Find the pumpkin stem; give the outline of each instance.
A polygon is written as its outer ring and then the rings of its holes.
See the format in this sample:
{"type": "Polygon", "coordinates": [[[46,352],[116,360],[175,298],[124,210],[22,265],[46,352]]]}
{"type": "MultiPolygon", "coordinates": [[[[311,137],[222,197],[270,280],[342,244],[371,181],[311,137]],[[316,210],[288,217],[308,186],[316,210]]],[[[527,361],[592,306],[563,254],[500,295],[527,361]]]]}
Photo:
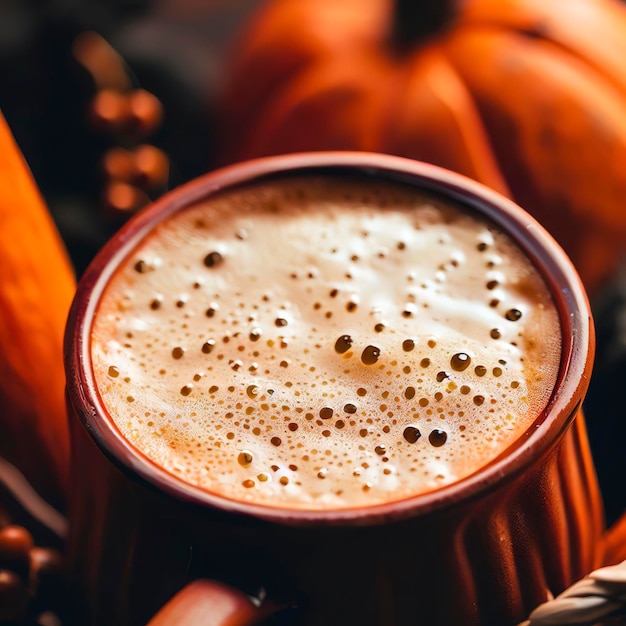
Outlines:
{"type": "Polygon", "coordinates": [[[416,42],[434,35],[446,29],[453,20],[457,13],[463,0],[395,0],[392,27],[392,42],[395,49],[402,52],[414,46],[416,42]]]}

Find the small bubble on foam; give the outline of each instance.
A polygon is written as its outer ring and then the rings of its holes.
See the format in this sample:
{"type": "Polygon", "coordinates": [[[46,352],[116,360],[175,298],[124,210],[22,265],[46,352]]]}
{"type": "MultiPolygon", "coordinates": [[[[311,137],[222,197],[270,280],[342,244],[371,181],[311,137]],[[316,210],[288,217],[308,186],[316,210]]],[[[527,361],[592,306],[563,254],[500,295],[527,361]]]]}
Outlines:
{"type": "Polygon", "coordinates": [[[279,437],[275,436],[270,439],[271,444],[277,447],[281,445],[282,441],[279,437]]]}
{"type": "Polygon", "coordinates": [[[430,444],[434,447],[441,447],[446,443],[447,439],[447,433],[440,429],[434,429],[429,435],[429,440],[430,444]]]}
{"type": "Polygon", "coordinates": [[[204,354],[208,354],[212,352],[215,347],[215,341],[211,339],[204,342],[202,346],[201,350],[204,354]]]}
{"type": "Polygon", "coordinates": [[[513,308],[508,310],[507,310],[505,314],[505,318],[510,321],[517,321],[522,318],[522,313],[519,309],[513,308]]]}
{"type": "Polygon", "coordinates": [[[481,365],[477,365],[474,370],[475,374],[480,377],[484,376],[487,372],[487,368],[485,366],[481,365]]]}
{"type": "Polygon", "coordinates": [[[179,346],[173,348],[171,353],[173,358],[179,360],[177,359],[181,359],[184,355],[184,351],[185,352],[184,348],[183,348],[179,346]]]}
{"type": "Polygon", "coordinates": [[[353,341],[350,335],[342,335],[336,340],[334,348],[337,353],[342,354],[348,351],[352,345],[353,341]]]}
{"type": "Polygon", "coordinates": [[[412,339],[405,339],[402,344],[402,347],[405,352],[409,352],[413,350],[414,350],[415,346],[416,345],[414,340],[412,339]]]}
{"type": "Polygon", "coordinates": [[[276,318],[275,321],[275,326],[280,327],[284,327],[288,325],[288,321],[284,318],[276,318]]]}
{"type": "Polygon", "coordinates": [[[349,312],[353,312],[357,310],[359,301],[357,297],[356,296],[352,296],[350,300],[346,305],[346,310],[349,312]]]}
{"type": "Polygon", "coordinates": [[[485,400],[485,398],[484,397],[480,395],[477,395],[473,397],[473,401],[476,406],[479,406],[483,404],[485,400]]]}
{"type": "Polygon", "coordinates": [[[386,446],[382,445],[378,445],[374,449],[377,455],[382,456],[386,453],[386,446]]]}
{"type": "Polygon", "coordinates": [[[258,341],[262,334],[261,328],[256,327],[252,329],[251,330],[249,334],[249,339],[254,342],[258,341]]]}
{"type": "Polygon", "coordinates": [[[113,378],[117,378],[118,377],[120,373],[118,367],[111,365],[113,366],[109,366],[108,371],[108,376],[113,378]]]}
{"type": "Polygon", "coordinates": [[[180,394],[183,396],[189,396],[191,393],[193,389],[193,385],[192,384],[188,384],[183,386],[180,390],[180,394]]]}
{"type": "Polygon", "coordinates": [[[501,338],[501,332],[499,329],[495,328],[494,328],[490,330],[490,336],[491,338],[496,340],[501,338]]]}
{"type": "Polygon", "coordinates": [[[361,397],[365,396],[367,394],[367,390],[365,388],[361,387],[357,389],[357,395],[361,397]]]}
{"type": "Polygon", "coordinates": [[[251,399],[256,399],[259,393],[259,387],[256,385],[249,385],[246,390],[247,396],[251,399]]]}
{"type": "Polygon", "coordinates": [[[203,262],[206,267],[211,268],[219,265],[224,261],[223,257],[220,253],[216,251],[212,251],[205,256],[203,262]]]}
{"type": "Polygon", "coordinates": [[[403,432],[403,436],[405,440],[409,443],[415,443],[421,438],[421,433],[417,427],[413,426],[407,426],[403,432]]]}
{"type": "Polygon", "coordinates": [[[237,459],[239,464],[244,467],[250,466],[253,461],[253,456],[251,452],[247,450],[242,450],[239,454],[237,459]]]}
{"type": "Polygon", "coordinates": [[[353,404],[349,403],[344,405],[343,409],[346,413],[351,414],[352,414],[356,413],[357,409],[357,407],[353,404]]]}
{"type": "Polygon", "coordinates": [[[406,318],[412,317],[416,314],[417,310],[417,308],[415,304],[411,303],[407,303],[404,307],[403,311],[402,312],[402,316],[406,318]]]}
{"type": "Polygon", "coordinates": [[[162,306],[163,300],[163,296],[159,295],[157,296],[151,300],[150,304],[150,308],[153,310],[157,310],[162,306]]]}
{"type": "Polygon", "coordinates": [[[206,316],[210,318],[214,317],[219,309],[219,304],[215,302],[212,302],[206,310],[205,312],[206,316]]]}
{"type": "Polygon", "coordinates": [[[379,333],[384,331],[385,327],[385,325],[386,324],[378,322],[380,323],[375,324],[374,328],[375,332],[379,333]]]}
{"type": "Polygon", "coordinates": [[[242,486],[245,488],[251,488],[255,487],[255,483],[254,481],[250,479],[247,479],[242,482],[242,486]]]}
{"type": "Polygon", "coordinates": [[[319,416],[324,420],[332,418],[332,417],[334,413],[333,409],[329,407],[323,407],[319,412],[319,416]]]}
{"type": "Polygon", "coordinates": [[[369,345],[363,350],[361,357],[361,361],[366,365],[371,365],[377,362],[381,352],[379,348],[375,346],[369,345]]]}
{"type": "Polygon", "coordinates": [[[144,260],[139,260],[135,263],[134,267],[135,271],[139,273],[146,273],[155,269],[153,264],[148,263],[144,260]]]}
{"type": "Polygon", "coordinates": [[[464,353],[457,353],[452,356],[450,360],[450,364],[453,370],[461,372],[466,370],[469,366],[471,362],[471,358],[468,354],[464,353]]]}
{"type": "Polygon", "coordinates": [[[436,376],[436,378],[437,382],[441,382],[448,378],[450,376],[444,371],[439,371],[436,376]]]}

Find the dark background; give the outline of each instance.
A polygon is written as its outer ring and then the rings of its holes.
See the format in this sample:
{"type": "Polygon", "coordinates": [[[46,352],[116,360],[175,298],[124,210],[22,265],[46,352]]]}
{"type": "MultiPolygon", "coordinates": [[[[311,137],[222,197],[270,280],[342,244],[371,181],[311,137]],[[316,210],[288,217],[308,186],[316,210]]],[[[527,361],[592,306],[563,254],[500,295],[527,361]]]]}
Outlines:
{"type": "MultiPolygon", "coordinates": [[[[105,211],[102,200],[104,180],[100,164],[104,151],[120,142],[118,138],[98,131],[88,122],[87,110],[97,90],[92,77],[75,59],[71,46],[79,34],[92,29],[102,35],[125,60],[134,86],[146,89],[158,97],[165,111],[164,122],[148,141],[165,151],[171,162],[168,187],[176,186],[210,169],[215,159],[213,109],[230,49],[247,16],[263,0],[0,0],[0,106],[27,160],[66,243],[78,276],[102,244],[121,226],[122,219],[105,211]]],[[[592,303],[598,332],[596,368],[585,407],[594,455],[605,499],[608,521],[613,521],[626,509],[626,450],[626,410],[620,394],[626,390],[626,267],[592,303]]]]}
{"type": "Polygon", "coordinates": [[[98,248],[119,226],[121,222],[102,211],[103,177],[100,164],[104,151],[119,143],[119,138],[99,131],[88,121],[88,106],[97,91],[93,78],[76,60],[71,48],[77,36],[86,31],[94,31],[103,36],[124,59],[134,87],[146,89],[158,97],[165,110],[163,125],[147,141],[168,153],[171,163],[169,188],[209,170],[213,159],[213,139],[212,113],[215,95],[221,81],[224,61],[236,33],[259,0],[0,0],[0,107],[27,161],[65,240],[79,276],[98,248]]]}

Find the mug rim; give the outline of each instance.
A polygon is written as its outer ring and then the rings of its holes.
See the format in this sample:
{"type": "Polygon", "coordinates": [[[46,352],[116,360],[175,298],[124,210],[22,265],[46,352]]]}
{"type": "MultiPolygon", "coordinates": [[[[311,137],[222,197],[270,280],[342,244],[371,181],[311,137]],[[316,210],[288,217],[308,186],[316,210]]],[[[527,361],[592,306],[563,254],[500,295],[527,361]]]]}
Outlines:
{"type": "Polygon", "coordinates": [[[419,516],[450,505],[469,501],[512,480],[555,445],[570,425],[586,393],[592,369],[595,338],[588,298],[574,266],[558,243],[533,217],[512,201],[485,186],[462,175],[428,163],[379,153],[343,151],[299,153],[260,158],[227,166],[205,174],[170,191],[127,222],[98,252],[81,277],[70,311],[66,328],[64,350],[68,404],[101,451],[127,476],[187,503],[288,524],[327,524],[376,523],[390,519],[419,516]],[[310,509],[262,504],[231,499],[190,484],[162,468],[127,441],[106,411],[95,382],[90,355],[91,326],[104,288],[119,265],[159,221],[214,194],[268,179],[307,173],[345,173],[379,177],[437,193],[488,218],[504,231],[531,261],[544,280],[557,308],[563,338],[559,371],[552,394],[545,408],[524,433],[495,459],[467,477],[432,491],[385,503],[337,509],[310,509]]]}

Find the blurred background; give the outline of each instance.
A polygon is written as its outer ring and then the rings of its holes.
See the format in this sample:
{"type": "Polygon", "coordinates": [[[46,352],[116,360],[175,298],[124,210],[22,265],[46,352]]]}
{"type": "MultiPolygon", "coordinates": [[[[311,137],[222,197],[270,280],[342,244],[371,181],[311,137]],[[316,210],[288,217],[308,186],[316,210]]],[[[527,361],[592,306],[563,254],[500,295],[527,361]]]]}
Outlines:
{"type": "MultiPolygon", "coordinates": [[[[263,0],[1,0],[0,5],[0,107],[27,160],[57,224],[79,277],[98,249],[130,215],[163,192],[213,168],[219,161],[216,138],[220,130],[215,109],[218,95],[228,77],[229,62],[239,34],[263,0]]],[[[593,449],[606,503],[608,521],[614,521],[626,508],[626,489],[622,483],[626,470],[626,420],[621,394],[626,382],[626,270],[617,266],[592,295],[598,334],[597,364],[586,406],[593,449]]],[[[626,111],[620,131],[626,133],[626,111]]]]}
{"type": "MultiPolygon", "coordinates": [[[[148,143],[167,154],[170,165],[164,182],[158,181],[158,192],[205,172],[213,161],[213,102],[225,56],[240,25],[259,0],[1,0],[0,5],[0,106],[65,239],[78,275],[96,251],[128,215],[106,210],[107,177],[102,162],[110,148],[133,148],[148,143]],[[93,101],[102,87],[119,86],[119,80],[107,78],[108,66],[114,65],[117,53],[130,89],[142,88],[157,97],[165,113],[155,127],[137,137],[113,130],[93,120],[93,101]],[[82,34],[96,32],[111,46],[110,56],[102,59],[100,72],[84,65],[79,48],[82,34]]],[[[148,195],[156,197],[156,188],[148,195]]]]}

